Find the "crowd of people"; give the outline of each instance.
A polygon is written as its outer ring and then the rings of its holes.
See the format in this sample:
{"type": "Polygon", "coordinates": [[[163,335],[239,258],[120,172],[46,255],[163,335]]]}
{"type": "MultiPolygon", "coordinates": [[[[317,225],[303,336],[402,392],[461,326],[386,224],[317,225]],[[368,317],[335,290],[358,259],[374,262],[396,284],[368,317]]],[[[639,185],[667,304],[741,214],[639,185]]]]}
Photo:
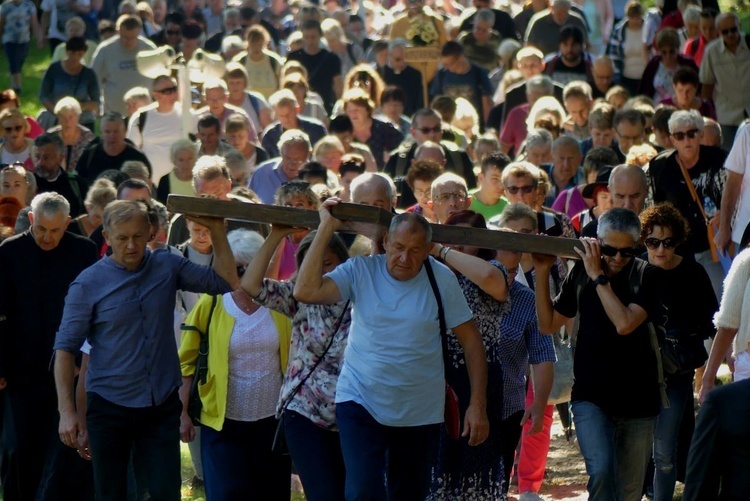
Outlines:
{"type": "Polygon", "coordinates": [[[0,7],[0,32],[12,86],[0,93],[0,477],[4,500],[180,500],[182,483],[180,441],[189,443],[194,488],[203,486],[208,501],[289,498],[295,474],[308,500],[473,500],[541,500],[555,409],[567,440],[583,454],[590,500],[672,500],[677,481],[684,483],[683,500],[745,499],[749,490],[750,356],[750,168],[750,43],[735,12],[721,12],[715,0],[658,0],[653,8],[625,0],[354,0],[58,1],[6,0],[0,7]],[[318,230],[296,228],[293,220],[271,225],[170,212],[165,205],[170,194],[319,211],[318,230]],[[498,232],[497,239],[517,233],[578,240],[576,259],[483,246],[479,241],[433,242],[435,224],[498,232]],[[375,206],[394,214],[388,228],[347,224],[333,216],[340,202],[375,206]],[[23,79],[31,38],[51,55],[37,96],[30,95],[23,79]],[[726,361],[736,382],[717,389],[717,372],[726,361]],[[20,100],[36,103],[37,116],[23,114],[20,100]]]}

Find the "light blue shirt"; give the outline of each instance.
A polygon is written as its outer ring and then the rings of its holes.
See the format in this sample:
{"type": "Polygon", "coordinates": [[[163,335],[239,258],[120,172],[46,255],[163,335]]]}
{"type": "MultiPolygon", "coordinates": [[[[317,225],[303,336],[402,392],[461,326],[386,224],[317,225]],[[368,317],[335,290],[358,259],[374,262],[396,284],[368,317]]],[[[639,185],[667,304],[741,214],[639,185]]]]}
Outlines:
{"type": "Polygon", "coordinates": [[[276,191],[283,184],[289,181],[281,168],[281,158],[277,157],[266,161],[259,165],[253,173],[249,183],[248,187],[255,192],[264,204],[273,205],[276,191]]]}
{"type": "MultiPolygon", "coordinates": [[[[350,401],[360,404],[381,424],[388,426],[419,426],[444,422],[444,373],[437,304],[424,267],[415,278],[407,281],[396,280],[387,272],[385,255],[370,257],[358,257],[347,261],[327,275],[335,282],[344,300],[351,300],[353,306],[351,327],[336,395],[336,403],[350,401]]],[[[455,275],[445,266],[430,257],[444,306],[447,328],[453,328],[473,318],[455,275]]]]}

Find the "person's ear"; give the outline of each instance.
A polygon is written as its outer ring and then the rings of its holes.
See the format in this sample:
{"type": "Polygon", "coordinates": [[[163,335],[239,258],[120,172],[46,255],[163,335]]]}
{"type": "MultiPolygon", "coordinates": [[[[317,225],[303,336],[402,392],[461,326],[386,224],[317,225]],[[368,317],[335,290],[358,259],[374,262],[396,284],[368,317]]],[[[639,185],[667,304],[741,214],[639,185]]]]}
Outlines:
{"type": "Polygon", "coordinates": [[[27,215],[31,226],[33,226],[34,222],[34,216],[33,212],[29,211],[27,215]]]}
{"type": "Polygon", "coordinates": [[[66,231],[68,227],[70,222],[72,219],[70,215],[69,215],[66,220],[63,231],[66,231]]]}
{"type": "Polygon", "coordinates": [[[111,245],[109,241],[109,234],[106,230],[102,230],[102,235],[107,244],[111,247],[111,245]]]}

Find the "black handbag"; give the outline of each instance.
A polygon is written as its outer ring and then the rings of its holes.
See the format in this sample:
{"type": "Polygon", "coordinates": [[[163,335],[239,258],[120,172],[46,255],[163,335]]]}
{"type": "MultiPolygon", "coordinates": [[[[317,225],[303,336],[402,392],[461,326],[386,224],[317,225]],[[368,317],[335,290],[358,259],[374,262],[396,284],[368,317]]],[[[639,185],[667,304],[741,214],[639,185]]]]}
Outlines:
{"type": "Polygon", "coordinates": [[[705,348],[702,336],[695,332],[686,333],[683,329],[670,329],[665,332],[664,340],[661,347],[661,352],[664,370],[668,374],[677,374],[691,371],[704,365],[708,358],[708,354],[705,348]]]}
{"type": "Polygon", "coordinates": [[[299,390],[309,378],[322,361],[331,348],[350,303],[350,301],[347,301],[340,315],[334,325],[333,332],[329,341],[323,352],[318,358],[310,370],[297,385],[287,398],[282,406],[272,444],[272,452],[281,455],[290,455],[285,436],[283,424],[283,414],[287,409],[296,394],[299,390]]]}
{"type": "Polygon", "coordinates": [[[190,418],[194,425],[199,426],[202,407],[202,403],[199,392],[199,386],[206,383],[208,366],[209,339],[208,338],[211,321],[217,301],[217,296],[213,295],[212,302],[204,334],[198,327],[183,324],[180,330],[198,332],[200,339],[198,355],[196,361],[196,368],[194,373],[188,401],[187,411],[190,418]]]}

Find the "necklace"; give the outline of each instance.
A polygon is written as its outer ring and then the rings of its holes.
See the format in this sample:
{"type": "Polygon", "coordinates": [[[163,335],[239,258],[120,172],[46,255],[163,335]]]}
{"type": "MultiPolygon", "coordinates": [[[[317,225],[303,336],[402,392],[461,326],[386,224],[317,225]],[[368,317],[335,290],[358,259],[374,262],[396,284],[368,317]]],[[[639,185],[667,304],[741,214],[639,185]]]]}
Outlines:
{"type": "Polygon", "coordinates": [[[258,309],[258,305],[251,301],[248,295],[242,289],[231,291],[232,297],[236,305],[245,313],[249,315],[253,313],[258,309]],[[246,305],[248,300],[250,300],[250,304],[246,305]]]}

